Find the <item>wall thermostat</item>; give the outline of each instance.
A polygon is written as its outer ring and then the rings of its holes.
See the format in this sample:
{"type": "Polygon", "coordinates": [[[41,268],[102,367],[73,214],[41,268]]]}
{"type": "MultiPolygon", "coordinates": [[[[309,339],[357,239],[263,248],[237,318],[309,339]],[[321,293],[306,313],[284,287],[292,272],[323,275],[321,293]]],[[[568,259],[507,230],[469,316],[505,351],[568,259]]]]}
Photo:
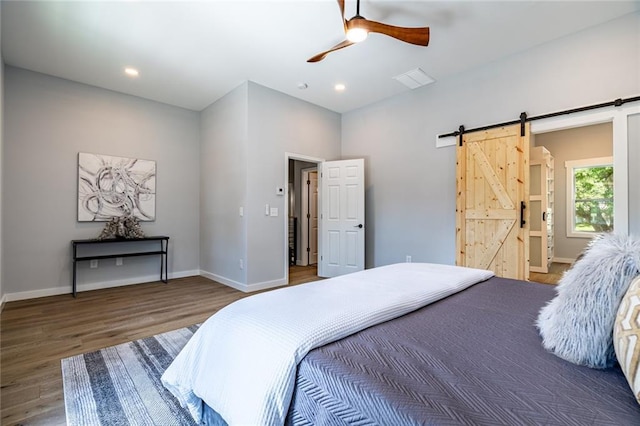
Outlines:
{"type": "Polygon", "coordinates": [[[282,187],[277,187],[276,190],[276,195],[282,195],[280,196],[284,195],[285,191],[284,193],[284,188],[282,187]]]}

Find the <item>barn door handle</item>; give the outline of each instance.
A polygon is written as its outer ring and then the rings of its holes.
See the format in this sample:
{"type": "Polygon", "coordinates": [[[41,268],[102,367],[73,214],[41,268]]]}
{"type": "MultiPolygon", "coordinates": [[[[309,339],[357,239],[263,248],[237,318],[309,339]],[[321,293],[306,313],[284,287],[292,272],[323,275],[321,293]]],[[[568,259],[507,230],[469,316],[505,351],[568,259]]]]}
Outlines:
{"type": "Polygon", "coordinates": [[[546,221],[546,212],[543,212],[542,215],[542,221],[546,221]]]}
{"type": "Polygon", "coordinates": [[[520,208],[520,227],[523,229],[526,223],[526,222],[524,219],[524,211],[526,208],[525,202],[523,201],[521,201],[520,208]]]}

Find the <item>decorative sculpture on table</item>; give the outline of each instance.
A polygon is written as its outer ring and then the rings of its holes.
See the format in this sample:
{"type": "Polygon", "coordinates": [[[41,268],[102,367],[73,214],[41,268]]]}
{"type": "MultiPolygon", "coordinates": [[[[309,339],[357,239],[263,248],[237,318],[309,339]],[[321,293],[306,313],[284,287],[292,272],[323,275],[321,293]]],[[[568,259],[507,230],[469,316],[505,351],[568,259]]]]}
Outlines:
{"type": "Polygon", "coordinates": [[[156,171],[156,165],[155,161],[110,156],[96,154],[78,153],[78,221],[109,221],[115,217],[134,217],[142,221],[155,221],[156,171]]]}
{"type": "Polygon", "coordinates": [[[98,238],[98,240],[118,238],[125,239],[131,239],[144,238],[145,236],[142,230],[138,219],[132,216],[128,216],[126,217],[113,217],[105,226],[98,238]]]}

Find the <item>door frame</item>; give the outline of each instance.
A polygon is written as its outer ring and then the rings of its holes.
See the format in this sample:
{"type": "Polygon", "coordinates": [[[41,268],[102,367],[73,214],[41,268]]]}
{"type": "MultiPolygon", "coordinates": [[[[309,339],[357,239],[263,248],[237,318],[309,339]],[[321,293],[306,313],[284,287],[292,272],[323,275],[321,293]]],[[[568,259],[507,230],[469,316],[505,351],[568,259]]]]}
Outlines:
{"type": "MultiPolygon", "coordinates": [[[[284,176],[286,181],[288,182],[289,176],[289,160],[295,160],[313,163],[316,163],[316,169],[319,170],[319,164],[323,163],[326,160],[324,158],[314,157],[302,154],[287,152],[285,152],[284,167],[284,176]]],[[[283,243],[284,257],[284,274],[286,285],[289,285],[289,247],[288,243],[289,229],[289,219],[288,214],[283,215],[283,226],[284,232],[283,237],[284,245],[283,243]]],[[[288,204],[290,201],[289,187],[288,183],[285,187],[285,199],[288,204]]],[[[320,209],[321,191],[320,186],[318,189],[318,204],[320,209]]],[[[318,251],[320,254],[322,246],[320,239],[318,239],[318,251]]],[[[320,228],[321,224],[319,222],[319,233],[321,232],[320,228]]],[[[284,210],[288,212],[288,208],[284,210]]]]}
{"type": "MultiPolygon", "coordinates": [[[[298,265],[305,266],[309,265],[309,253],[303,250],[309,246],[310,236],[309,222],[304,220],[306,219],[305,215],[309,213],[309,193],[302,190],[301,219],[302,219],[301,226],[301,249],[303,249],[302,254],[306,253],[307,255],[305,260],[298,265]]],[[[306,186],[306,183],[309,179],[309,175],[312,171],[318,173],[318,166],[311,168],[301,169],[301,177],[300,184],[302,189],[306,186]]]]}
{"type": "Polygon", "coordinates": [[[634,105],[632,106],[610,107],[592,111],[588,111],[531,122],[531,131],[532,135],[543,133],[610,122],[612,123],[613,135],[614,193],[614,231],[628,235],[629,231],[628,175],[628,116],[640,113],[640,106],[634,105]]]}

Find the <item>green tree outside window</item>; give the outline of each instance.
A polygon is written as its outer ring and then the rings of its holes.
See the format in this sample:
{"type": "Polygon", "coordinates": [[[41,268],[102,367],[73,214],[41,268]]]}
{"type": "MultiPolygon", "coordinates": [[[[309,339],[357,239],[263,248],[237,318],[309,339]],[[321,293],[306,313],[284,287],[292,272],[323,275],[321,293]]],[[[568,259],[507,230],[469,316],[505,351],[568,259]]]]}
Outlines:
{"type": "Polygon", "coordinates": [[[598,166],[594,167],[574,168],[574,191],[575,196],[574,207],[575,220],[574,225],[574,230],[580,232],[607,232],[613,230],[613,166],[598,166]]]}

